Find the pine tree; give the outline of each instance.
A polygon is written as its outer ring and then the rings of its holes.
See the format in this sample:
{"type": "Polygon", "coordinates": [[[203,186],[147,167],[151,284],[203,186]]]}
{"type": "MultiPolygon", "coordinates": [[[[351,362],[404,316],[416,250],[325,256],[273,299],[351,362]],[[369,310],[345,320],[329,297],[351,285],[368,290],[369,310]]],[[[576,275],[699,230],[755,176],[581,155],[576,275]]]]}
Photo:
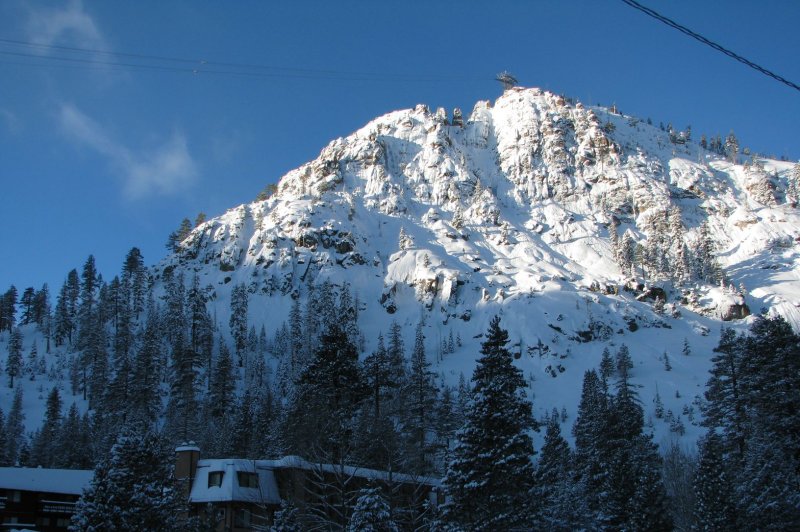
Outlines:
{"type": "Polygon", "coordinates": [[[440,398],[438,402],[438,406],[435,411],[435,429],[437,436],[437,443],[439,458],[436,465],[436,469],[440,470],[449,463],[452,447],[455,440],[456,433],[463,421],[462,416],[463,412],[459,412],[456,391],[442,382],[440,398]]]}
{"type": "Polygon", "coordinates": [[[710,283],[714,283],[718,282],[721,276],[721,269],[716,257],[716,245],[711,236],[711,231],[707,221],[705,221],[701,224],[698,238],[695,247],[695,257],[696,261],[695,268],[695,273],[700,279],[710,283]]]}
{"type": "Polygon", "coordinates": [[[6,423],[7,453],[8,461],[13,464],[20,462],[20,452],[25,442],[24,425],[25,415],[23,411],[23,394],[22,387],[17,387],[8,416],[6,423]]]}
{"type": "Polygon", "coordinates": [[[411,359],[411,366],[403,394],[406,400],[406,411],[403,422],[406,442],[407,471],[417,474],[429,474],[432,470],[432,451],[429,436],[434,424],[434,416],[432,406],[435,402],[437,392],[433,380],[433,375],[425,351],[423,329],[423,323],[419,322],[416,330],[414,347],[411,359]]]}
{"type": "Polygon", "coordinates": [[[78,410],[77,406],[74,402],[70,407],[59,428],[57,439],[59,443],[59,449],[55,456],[54,467],[69,469],[88,469],[92,466],[89,444],[90,435],[85,432],[85,428],[78,410]]]}
{"type": "Polygon", "coordinates": [[[19,302],[22,308],[22,314],[20,318],[20,324],[23,325],[29,324],[34,322],[34,314],[33,310],[36,290],[32,287],[27,287],[23,292],[19,302]]]}
{"type": "MultiPolygon", "coordinates": [[[[755,435],[761,434],[770,444],[789,456],[794,463],[800,464],[800,338],[782,317],[758,318],[750,327],[750,333],[745,342],[740,364],[740,387],[755,435]]],[[[800,467],[796,472],[800,481],[800,467]]]]}
{"type": "Polygon", "coordinates": [[[632,275],[636,259],[635,255],[636,241],[630,231],[626,230],[623,234],[619,244],[619,252],[617,256],[617,262],[624,275],[632,275]]]}
{"type": "Polygon", "coordinates": [[[358,362],[358,353],[341,328],[335,322],[328,331],[324,332],[310,362],[298,378],[286,419],[285,432],[291,452],[305,457],[318,458],[335,463],[343,463],[352,451],[353,429],[356,414],[361,402],[368,395],[368,390],[364,384],[358,362]]]}
{"type": "Polygon", "coordinates": [[[627,380],[630,376],[630,372],[633,368],[633,364],[628,347],[624,344],[622,344],[616,355],[616,367],[617,373],[621,379],[627,380]]]}
{"type": "Polygon", "coordinates": [[[193,438],[197,431],[198,414],[197,401],[198,368],[200,364],[198,358],[185,341],[181,331],[172,346],[172,358],[170,370],[171,384],[167,415],[167,425],[170,435],[177,441],[188,441],[193,438]]]}
{"type": "Polygon", "coordinates": [[[61,412],[62,402],[57,387],[53,387],[46,401],[46,409],[43,424],[32,444],[31,461],[31,465],[48,468],[54,466],[61,451],[61,445],[64,443],[59,440],[61,425],[61,412]]]}
{"type": "Polygon", "coordinates": [[[672,530],[671,519],[668,513],[666,495],[661,476],[662,462],[651,436],[643,434],[644,419],[643,412],[633,387],[630,383],[626,372],[621,371],[616,386],[616,394],[612,399],[605,428],[607,452],[604,467],[607,472],[599,499],[599,507],[605,524],[612,528],[639,530],[672,530]]]}
{"type": "Polygon", "coordinates": [[[192,223],[188,218],[184,218],[177,229],[168,235],[168,238],[166,244],[167,249],[173,252],[178,252],[180,249],[180,243],[188,237],[192,229],[192,223]]]}
{"type": "Polygon", "coordinates": [[[725,462],[723,444],[720,436],[711,430],[707,434],[699,443],[700,454],[698,468],[694,477],[693,487],[695,495],[695,507],[694,511],[695,525],[696,530],[717,531],[737,531],[737,522],[735,501],[734,486],[730,473],[730,466],[725,462]]]}
{"type": "Polygon", "coordinates": [[[347,527],[347,532],[397,532],[399,528],[392,518],[390,508],[386,500],[381,493],[379,488],[375,487],[365,487],[359,491],[355,506],[347,527]]]}
{"type": "MultiPolygon", "coordinates": [[[[305,347],[311,344],[306,344],[304,341],[305,334],[299,298],[293,301],[289,317],[289,327],[290,343],[289,341],[290,362],[289,367],[291,379],[294,380],[304,368],[306,362],[305,351],[305,347]]],[[[309,305],[311,300],[309,298],[309,305]]]]}
{"type": "Polygon", "coordinates": [[[381,416],[381,405],[388,383],[390,372],[389,361],[382,334],[378,337],[378,346],[376,351],[366,357],[364,361],[364,376],[371,391],[373,402],[373,415],[376,419],[381,416]]]}
{"type": "Polygon", "coordinates": [[[248,293],[245,285],[242,283],[235,286],[231,293],[231,301],[230,305],[231,315],[229,320],[229,324],[235,347],[239,367],[244,367],[244,355],[247,345],[248,323],[248,293]]]}
{"type": "Polygon", "coordinates": [[[145,299],[147,288],[146,269],[141,251],[135,246],[129,250],[124,261],[120,283],[124,290],[126,297],[126,303],[133,320],[136,321],[145,308],[145,299]]]}
{"type": "Polygon", "coordinates": [[[220,419],[229,414],[231,410],[232,403],[235,398],[234,394],[235,384],[233,363],[230,352],[224,342],[220,337],[219,344],[219,353],[212,377],[208,398],[208,402],[212,418],[216,419],[220,419]]]}
{"type": "Polygon", "coordinates": [[[97,322],[98,315],[96,310],[98,292],[101,284],[101,280],[97,271],[93,255],[89,255],[83,267],[81,275],[80,294],[80,303],[77,312],[78,330],[79,334],[78,341],[78,348],[86,348],[90,331],[97,328],[103,324],[97,322]]]}
{"type": "Polygon", "coordinates": [[[617,373],[617,366],[611,356],[609,349],[606,347],[603,351],[601,361],[599,366],[601,378],[606,388],[611,377],[617,373]]]}
{"type": "Polygon", "coordinates": [[[529,494],[534,482],[532,441],[528,432],[534,425],[531,405],[525,396],[526,383],[520,370],[513,366],[511,353],[507,350],[508,333],[499,326],[499,317],[495,317],[490,324],[472,380],[474,385],[473,398],[467,409],[465,425],[459,433],[457,443],[443,483],[448,499],[444,506],[444,517],[449,523],[474,530],[494,530],[525,526],[529,519],[529,494]]]}
{"type": "Polygon", "coordinates": [[[8,455],[8,438],[7,429],[5,421],[5,416],[1,407],[0,409],[0,467],[8,467],[12,465],[8,455]]]}
{"type": "Polygon", "coordinates": [[[212,362],[214,325],[206,307],[206,298],[199,284],[199,279],[195,274],[192,285],[187,294],[187,307],[189,326],[190,343],[193,350],[203,362],[206,376],[206,381],[209,386],[212,372],[212,362]]]}
{"type": "Polygon", "coordinates": [[[0,331],[6,330],[11,331],[16,323],[16,306],[18,293],[15,286],[11,285],[9,289],[5,292],[0,300],[0,331]]]}
{"type": "Polygon", "coordinates": [[[269,530],[271,532],[301,532],[303,530],[299,521],[299,509],[283,499],[280,509],[275,512],[273,523],[269,530]]]}
{"type": "Polygon", "coordinates": [[[737,163],[737,155],[739,151],[739,144],[737,139],[732,129],[725,140],[724,148],[724,152],[727,158],[733,163],[737,163]]]}
{"type": "Polygon", "coordinates": [[[786,201],[792,206],[796,206],[800,200],[800,160],[794,164],[791,175],[787,178],[786,201]]]}
{"type": "Polygon", "coordinates": [[[226,451],[226,455],[241,458],[252,458],[250,453],[253,446],[254,435],[252,428],[254,424],[255,416],[255,408],[254,399],[249,390],[245,390],[240,400],[235,406],[235,412],[232,432],[228,435],[229,441],[229,447],[226,451]]]}
{"type": "Polygon", "coordinates": [[[50,298],[48,284],[44,283],[39,291],[36,292],[34,304],[34,320],[45,339],[46,343],[46,353],[50,353],[50,341],[52,333],[52,322],[50,298]]]}
{"type": "Polygon", "coordinates": [[[162,347],[160,339],[159,310],[151,300],[140,347],[134,358],[131,378],[130,415],[130,420],[150,427],[157,420],[161,407],[161,398],[159,392],[160,375],[159,358],[162,347]]]}
{"type": "Polygon", "coordinates": [[[800,530],[800,464],[791,453],[775,442],[773,435],[765,431],[756,433],[748,442],[745,458],[738,476],[736,490],[736,500],[740,511],[738,523],[741,529],[776,530],[800,530]]]}
{"type": "Polygon", "coordinates": [[[607,419],[609,415],[608,392],[606,386],[594,370],[589,370],[584,373],[581,397],[579,403],[577,417],[572,430],[575,441],[575,460],[578,474],[586,490],[588,502],[591,508],[596,510],[600,503],[599,499],[606,481],[610,450],[608,444],[607,419]]]}
{"type": "Polygon", "coordinates": [[[741,385],[741,366],[743,338],[737,336],[732,329],[722,328],[719,344],[714,350],[716,354],[711,359],[713,366],[710,371],[711,375],[707,383],[705,395],[706,401],[703,424],[711,430],[720,430],[724,436],[726,451],[735,453],[736,459],[740,460],[744,457],[745,442],[748,435],[747,410],[748,406],[741,385]]]}
{"type": "Polygon", "coordinates": [[[9,375],[9,388],[14,388],[14,378],[21,375],[23,366],[22,356],[23,338],[21,331],[17,328],[16,328],[11,331],[7,348],[8,350],[8,356],[5,369],[7,374],[9,375]]]}
{"type": "Polygon", "coordinates": [[[586,504],[582,485],[575,475],[572,453],[566,441],[561,434],[558,410],[554,408],[547,420],[545,439],[541,450],[536,472],[536,485],[531,495],[536,505],[536,528],[550,530],[561,530],[566,531],[588,528],[590,513],[586,504]]]}
{"type": "Polygon", "coordinates": [[[185,342],[187,335],[186,293],[183,274],[181,273],[176,276],[171,274],[165,275],[164,284],[165,289],[162,325],[162,332],[167,343],[171,346],[177,345],[179,338],[181,343],[185,342]]]}
{"type": "Polygon", "coordinates": [[[35,340],[32,344],[31,349],[28,356],[28,362],[26,365],[26,370],[29,375],[30,380],[34,381],[38,372],[38,352],[35,340]]]}
{"type": "Polygon", "coordinates": [[[92,408],[98,408],[104,396],[109,379],[108,356],[106,349],[106,339],[105,330],[101,323],[88,318],[86,323],[81,330],[83,350],[80,357],[80,364],[82,372],[82,387],[85,399],[88,398],[92,408]]]}
{"type": "Polygon", "coordinates": [[[390,396],[386,401],[389,405],[390,414],[397,414],[404,409],[403,402],[404,396],[401,392],[403,383],[406,381],[406,366],[404,344],[402,333],[402,328],[397,322],[393,321],[389,329],[387,349],[387,363],[389,367],[389,374],[387,379],[387,383],[391,390],[390,396]]]}
{"type": "Polygon", "coordinates": [[[70,528],[72,532],[110,530],[185,530],[188,524],[183,516],[181,496],[174,482],[172,460],[165,444],[154,434],[138,434],[134,431],[129,431],[119,437],[109,453],[96,467],[92,481],[77,503],[70,528]]]}
{"type": "Polygon", "coordinates": [[[414,242],[413,237],[406,232],[404,227],[401,227],[398,239],[398,243],[399,249],[404,250],[409,249],[414,247],[414,242]]]}
{"type": "Polygon", "coordinates": [[[59,293],[54,314],[54,337],[56,346],[62,345],[65,340],[72,345],[73,335],[77,326],[77,302],[79,290],[79,283],[77,271],[73,269],[69,273],[59,293]]]}

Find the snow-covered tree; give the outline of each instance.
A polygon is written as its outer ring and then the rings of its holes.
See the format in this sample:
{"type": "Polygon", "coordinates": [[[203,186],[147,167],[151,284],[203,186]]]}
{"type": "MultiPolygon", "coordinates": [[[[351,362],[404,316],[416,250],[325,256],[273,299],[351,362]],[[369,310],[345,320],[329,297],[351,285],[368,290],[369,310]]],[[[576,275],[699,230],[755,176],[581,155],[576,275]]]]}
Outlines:
{"type": "Polygon", "coordinates": [[[731,474],[732,468],[725,462],[725,454],[720,436],[715,431],[710,431],[700,442],[699,446],[700,452],[698,468],[694,477],[693,486],[695,497],[694,517],[696,530],[734,530],[737,521],[733,478],[731,474]]]}
{"type": "Polygon", "coordinates": [[[301,532],[303,530],[299,521],[299,513],[298,508],[285,501],[282,500],[280,510],[275,511],[273,523],[269,530],[271,532],[301,532]]]}
{"type": "Polygon", "coordinates": [[[291,452],[313,459],[319,457],[329,462],[340,463],[346,459],[352,450],[353,425],[360,403],[368,395],[368,390],[364,384],[358,362],[358,351],[341,328],[335,323],[322,336],[310,362],[300,375],[292,395],[284,429],[291,452]]]}
{"type": "Polygon", "coordinates": [[[15,464],[20,460],[20,454],[26,439],[24,433],[24,426],[25,414],[23,411],[23,392],[22,387],[17,387],[15,391],[12,403],[6,422],[7,458],[10,463],[15,464]]]}
{"type": "Polygon", "coordinates": [[[82,419],[76,404],[74,402],[70,407],[60,426],[58,437],[59,447],[55,457],[54,467],[69,469],[88,469],[92,467],[92,450],[89,418],[82,419]]]}
{"type": "Polygon", "coordinates": [[[5,416],[1,407],[0,409],[0,467],[7,467],[12,465],[8,455],[8,438],[7,429],[5,421],[5,416]]]}
{"type": "Polygon", "coordinates": [[[234,341],[236,355],[239,367],[243,367],[244,363],[244,355],[247,345],[248,323],[248,294],[247,289],[243,282],[233,287],[231,294],[230,308],[231,312],[229,323],[232,337],[234,341]]]}
{"type": "Polygon", "coordinates": [[[5,368],[9,378],[9,387],[14,388],[14,378],[21,375],[23,367],[22,353],[23,343],[23,336],[18,327],[12,330],[10,335],[7,348],[8,350],[8,356],[5,368]]]}
{"type": "Polygon", "coordinates": [[[411,358],[411,366],[403,392],[405,399],[405,414],[403,418],[403,429],[406,441],[406,470],[418,474],[427,474],[432,472],[433,462],[432,443],[430,437],[434,427],[435,417],[433,406],[437,393],[433,379],[434,375],[430,368],[431,364],[427,359],[424,342],[423,324],[421,321],[416,328],[414,347],[411,358]]]}
{"type": "Polygon", "coordinates": [[[473,376],[473,397],[467,408],[465,425],[459,433],[457,443],[443,483],[448,499],[443,508],[445,520],[457,526],[475,530],[508,529],[526,525],[530,518],[530,503],[529,494],[534,482],[532,458],[534,452],[529,430],[534,427],[531,405],[525,395],[526,384],[521,371],[513,366],[511,354],[507,348],[508,333],[500,327],[500,317],[494,317],[491,322],[473,376]]]}
{"type": "Polygon", "coordinates": [[[739,143],[732,129],[725,140],[724,148],[724,152],[727,158],[733,163],[737,163],[737,155],[739,151],[739,143]]]}
{"type": "Polygon", "coordinates": [[[188,218],[184,218],[177,229],[168,235],[168,238],[166,244],[167,249],[173,252],[178,252],[180,249],[180,243],[187,238],[192,229],[192,223],[188,218]]]}
{"type": "Polygon", "coordinates": [[[153,433],[139,434],[135,431],[128,431],[119,437],[108,455],[102,459],[95,469],[93,478],[76,505],[70,528],[72,532],[87,532],[115,530],[185,530],[188,525],[181,511],[184,503],[173,478],[173,460],[164,442],[153,433]]]}
{"type": "Polygon", "coordinates": [[[788,181],[786,191],[786,202],[794,206],[800,202],[800,160],[794,164],[790,175],[787,180],[788,181]]]}
{"type": "Polygon", "coordinates": [[[9,289],[0,298],[0,331],[6,330],[11,331],[16,323],[16,308],[18,292],[15,286],[11,285],[9,289]]]}
{"type": "Polygon", "coordinates": [[[66,341],[70,344],[72,344],[74,333],[77,327],[77,303],[79,291],[79,280],[77,270],[73,269],[68,274],[67,278],[62,286],[58,296],[53,318],[54,324],[53,333],[56,346],[62,345],[66,341]]]}
{"type": "Polygon", "coordinates": [[[542,529],[567,531],[587,528],[590,522],[590,514],[581,482],[576,477],[572,452],[561,434],[558,410],[554,408],[547,420],[545,438],[540,454],[536,472],[536,484],[531,493],[535,506],[536,527],[542,529]]]}
{"type": "Polygon", "coordinates": [[[128,405],[129,419],[149,425],[153,424],[157,419],[161,409],[161,398],[159,394],[160,377],[162,373],[160,366],[160,353],[162,349],[161,334],[159,323],[159,311],[152,299],[148,305],[148,311],[140,348],[134,358],[131,379],[131,387],[130,404],[128,405]]]}
{"type": "Polygon", "coordinates": [[[57,460],[61,445],[64,442],[59,441],[62,417],[61,413],[62,401],[57,387],[53,387],[47,398],[45,415],[43,423],[32,443],[31,458],[31,465],[48,468],[54,466],[57,460]]]}
{"type": "Polygon", "coordinates": [[[406,232],[404,227],[401,227],[398,239],[398,245],[401,250],[409,249],[414,246],[414,242],[413,237],[406,232]]]}
{"type": "Polygon", "coordinates": [[[399,528],[392,518],[390,508],[386,500],[381,493],[380,489],[376,487],[366,487],[359,491],[358,497],[347,527],[347,532],[397,532],[399,528]]]}

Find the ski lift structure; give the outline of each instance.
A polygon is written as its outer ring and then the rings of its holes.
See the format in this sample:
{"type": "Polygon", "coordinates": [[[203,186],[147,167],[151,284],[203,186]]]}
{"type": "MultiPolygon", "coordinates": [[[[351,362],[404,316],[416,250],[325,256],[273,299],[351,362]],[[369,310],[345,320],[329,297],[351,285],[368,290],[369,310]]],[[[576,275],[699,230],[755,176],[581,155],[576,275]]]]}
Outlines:
{"type": "Polygon", "coordinates": [[[496,75],[496,80],[500,82],[503,86],[504,92],[512,88],[517,85],[518,81],[512,74],[507,71],[504,71],[496,75]]]}

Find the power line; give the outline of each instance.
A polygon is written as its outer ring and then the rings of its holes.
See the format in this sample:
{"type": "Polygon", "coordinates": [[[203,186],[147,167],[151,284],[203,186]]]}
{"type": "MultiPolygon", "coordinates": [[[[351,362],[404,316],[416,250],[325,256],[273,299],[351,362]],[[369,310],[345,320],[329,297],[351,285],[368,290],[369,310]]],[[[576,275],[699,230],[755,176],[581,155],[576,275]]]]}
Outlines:
{"type": "Polygon", "coordinates": [[[662,15],[655,11],[647,7],[640,4],[634,0],[621,0],[626,4],[671,27],[744,64],[796,90],[800,91],[800,86],[765,68],[749,60],[711,40],[662,15]]]}
{"type": "Polygon", "coordinates": [[[424,76],[409,74],[395,74],[286,67],[251,63],[221,62],[187,58],[122,52],[47,44],[0,38],[0,44],[72,54],[90,54],[90,57],[74,57],[50,54],[46,55],[22,51],[6,51],[0,50],[0,54],[38,60],[44,63],[51,61],[71,63],[81,63],[85,65],[116,66],[131,69],[155,70],[197,74],[208,74],[239,77],[260,78],[283,78],[405,82],[488,81],[488,77],[443,76],[424,76]],[[116,60],[115,57],[138,61],[134,62],[116,60]],[[101,59],[93,56],[106,56],[110,59],[101,59]]]}

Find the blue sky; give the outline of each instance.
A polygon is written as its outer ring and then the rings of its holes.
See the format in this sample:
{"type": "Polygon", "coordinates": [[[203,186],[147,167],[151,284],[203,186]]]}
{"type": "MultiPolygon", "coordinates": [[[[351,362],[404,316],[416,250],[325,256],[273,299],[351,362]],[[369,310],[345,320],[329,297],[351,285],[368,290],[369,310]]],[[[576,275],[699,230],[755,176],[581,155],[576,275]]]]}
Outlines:
{"type": "MultiPolygon", "coordinates": [[[[164,241],[184,216],[193,219],[200,210],[211,216],[251,199],[266,185],[316,155],[331,139],[348,134],[378,115],[420,103],[470,111],[477,100],[494,99],[502,92],[493,75],[507,68],[526,86],[536,86],[568,95],[590,104],[617,105],[622,112],[682,127],[691,124],[695,136],[735,131],[742,145],[764,153],[800,158],[800,94],[662,25],[616,0],[570,1],[286,1],[57,1],[4,0],[0,5],[0,189],[3,229],[0,233],[0,288],[49,285],[55,294],[70,268],[78,268],[93,253],[106,279],[116,274],[128,249],[137,245],[150,265],[165,256],[164,241]],[[187,59],[180,62],[102,52],[187,59]]],[[[800,2],[686,1],[641,0],[653,8],[795,82],[800,84],[800,2]]]]}

